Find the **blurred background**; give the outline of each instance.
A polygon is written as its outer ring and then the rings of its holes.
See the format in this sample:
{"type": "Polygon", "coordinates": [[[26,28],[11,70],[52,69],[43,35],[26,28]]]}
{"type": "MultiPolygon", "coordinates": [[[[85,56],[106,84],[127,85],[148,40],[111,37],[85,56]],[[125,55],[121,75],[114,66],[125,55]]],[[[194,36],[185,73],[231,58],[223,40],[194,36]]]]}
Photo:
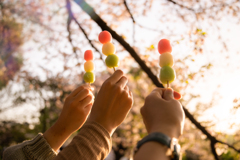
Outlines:
{"type": "MultiPolygon", "coordinates": [[[[96,96],[101,84],[114,72],[105,66],[104,61],[106,57],[101,53],[102,44],[98,41],[98,34],[103,30],[108,30],[113,36],[113,43],[117,50],[116,54],[120,57],[120,64],[118,68],[124,71],[129,79],[128,85],[134,95],[134,106],[126,119],[113,135],[113,148],[107,160],[123,160],[132,159],[133,150],[139,140],[147,134],[139,111],[143,104],[145,98],[156,86],[160,87],[160,83],[153,78],[159,77],[160,68],[158,63],[159,55],[157,48],[158,41],[163,38],[170,39],[173,48],[174,66],[177,76],[171,87],[183,95],[180,101],[184,107],[186,117],[184,133],[180,140],[184,160],[210,160],[217,159],[236,160],[240,158],[240,115],[239,109],[240,105],[240,19],[240,0],[118,0],[93,0],[89,1],[79,0],[72,1],[68,0],[0,0],[0,159],[5,148],[34,137],[37,133],[46,131],[56,120],[61,111],[66,96],[75,88],[84,83],[83,78],[84,71],[83,67],[84,61],[83,57],[84,51],[89,49],[93,50],[95,57],[95,67],[96,81],[92,84],[96,96]],[[145,65],[151,70],[146,70],[145,65]],[[142,61],[137,60],[140,57],[142,61]]],[[[74,133],[63,147],[67,145],[76,133],[74,133]]]]}

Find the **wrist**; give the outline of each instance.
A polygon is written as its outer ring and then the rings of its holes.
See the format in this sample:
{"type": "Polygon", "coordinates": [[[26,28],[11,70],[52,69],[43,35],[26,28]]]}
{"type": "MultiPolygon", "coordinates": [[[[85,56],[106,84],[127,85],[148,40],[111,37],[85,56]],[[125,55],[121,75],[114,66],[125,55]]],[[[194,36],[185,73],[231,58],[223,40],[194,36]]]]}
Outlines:
{"type": "MultiPolygon", "coordinates": [[[[179,144],[178,145],[178,140],[175,138],[171,138],[163,133],[159,132],[155,132],[148,135],[141,140],[137,143],[136,151],[138,152],[138,150],[142,148],[145,144],[145,146],[150,145],[150,141],[151,143],[152,141],[151,146],[155,146],[154,148],[158,148],[158,153],[161,152],[162,152],[162,155],[166,155],[171,157],[174,159],[179,160],[181,159],[180,148],[181,148],[179,144]]],[[[148,147],[152,149],[153,149],[153,147],[148,147]]],[[[151,152],[153,152],[152,150],[151,152]]],[[[159,159],[158,157],[157,159],[159,159]]]]}
{"type": "Polygon", "coordinates": [[[58,120],[57,121],[50,129],[53,130],[51,131],[57,135],[66,136],[66,135],[70,135],[76,130],[69,129],[69,127],[63,123],[58,120]]]}
{"type": "Polygon", "coordinates": [[[140,141],[137,144],[136,150],[136,154],[135,159],[143,160],[148,159],[164,159],[164,160],[168,159],[168,153],[171,139],[165,135],[161,134],[153,133],[145,137],[140,141]]]}
{"type": "Polygon", "coordinates": [[[160,154],[161,156],[163,155],[167,156],[168,148],[167,146],[154,141],[149,141],[145,143],[144,143],[141,147],[137,152],[143,152],[140,150],[149,150],[149,153],[154,152],[156,152],[156,154],[160,154]]]}
{"type": "Polygon", "coordinates": [[[151,128],[148,133],[150,134],[156,132],[160,132],[170,137],[170,138],[174,138],[178,139],[179,138],[181,134],[180,133],[176,128],[177,127],[173,128],[175,127],[163,127],[159,128],[159,127],[157,128],[151,128]]]}
{"type": "Polygon", "coordinates": [[[56,123],[45,132],[44,132],[43,136],[44,138],[52,148],[53,150],[57,151],[61,146],[67,139],[71,134],[71,133],[59,124],[56,121],[56,123]]]}
{"type": "Polygon", "coordinates": [[[110,135],[111,137],[113,133],[116,129],[116,126],[115,128],[111,127],[105,123],[104,122],[91,119],[88,119],[88,122],[94,122],[102,126],[110,135]]]}

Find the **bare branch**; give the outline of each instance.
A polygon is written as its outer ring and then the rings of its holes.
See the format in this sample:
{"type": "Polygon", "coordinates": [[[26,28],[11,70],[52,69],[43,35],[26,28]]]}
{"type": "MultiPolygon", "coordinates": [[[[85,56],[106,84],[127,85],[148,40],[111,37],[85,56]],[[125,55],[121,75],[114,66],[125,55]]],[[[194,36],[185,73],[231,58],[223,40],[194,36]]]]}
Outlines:
{"type": "Polygon", "coordinates": [[[211,141],[210,146],[211,146],[211,150],[214,156],[215,160],[219,160],[219,158],[216,152],[216,148],[215,147],[216,141],[211,141]]]}
{"type": "Polygon", "coordinates": [[[228,4],[229,3],[224,3],[216,5],[215,4],[207,8],[200,8],[198,11],[193,9],[194,8],[190,8],[179,3],[173,0],[166,0],[172,3],[181,7],[182,8],[184,8],[195,13],[198,13],[196,12],[201,13],[206,12],[206,10],[211,10],[215,8],[219,8],[221,9],[223,7],[228,7],[234,4],[234,3],[238,3],[240,1],[238,0],[237,0],[233,2],[228,4]]]}
{"type": "Polygon", "coordinates": [[[156,32],[161,33],[162,35],[162,31],[156,30],[158,29],[149,28],[138,23],[137,22],[133,16],[127,4],[126,0],[124,0],[124,4],[126,8],[126,9],[130,15],[131,18],[133,23],[133,41],[135,41],[135,37],[134,39],[135,35],[135,25],[136,25],[144,29],[150,30],[156,32]]]}
{"type": "Polygon", "coordinates": [[[160,33],[164,33],[162,31],[155,29],[144,26],[140,24],[136,23],[137,26],[138,24],[138,26],[147,30],[149,30],[160,33]]]}
{"type": "Polygon", "coordinates": [[[202,9],[204,13],[206,10],[210,10],[216,8],[228,7],[233,5],[234,3],[238,3],[239,1],[240,0],[235,0],[237,1],[227,4],[229,3],[224,3],[216,5],[215,4],[208,8],[204,8],[202,9]]]}
{"type": "Polygon", "coordinates": [[[184,8],[190,11],[196,12],[195,11],[194,9],[193,9],[178,3],[176,1],[170,0],[166,0],[172,3],[181,7],[182,8],[184,8]]]}
{"type": "Polygon", "coordinates": [[[67,25],[67,30],[69,34],[68,37],[68,39],[72,47],[73,52],[75,55],[78,62],[79,63],[80,63],[79,60],[79,58],[76,51],[76,46],[75,48],[72,42],[71,33],[70,25],[72,21],[72,19],[69,15],[67,25]]]}
{"type": "Polygon", "coordinates": [[[135,22],[135,20],[127,4],[126,0],[124,0],[124,4],[127,10],[130,15],[133,22],[134,24],[135,22]]]}
{"type": "Polygon", "coordinates": [[[94,45],[92,41],[93,40],[90,40],[86,32],[82,27],[80,23],[78,21],[73,15],[71,8],[71,5],[70,0],[66,0],[68,13],[69,15],[69,19],[75,21],[75,22],[78,26],[79,28],[83,33],[85,37],[88,41],[92,47],[93,48],[99,53],[101,59],[104,61],[101,53],[94,45]]]}
{"type": "Polygon", "coordinates": [[[133,36],[132,34],[133,38],[133,47],[135,43],[135,24],[136,22],[127,4],[126,0],[124,0],[124,4],[128,12],[129,13],[133,23],[133,36]]]}
{"type": "Polygon", "coordinates": [[[240,149],[236,149],[234,146],[229,144],[225,142],[223,142],[219,140],[217,140],[217,143],[220,143],[226,145],[230,148],[231,148],[237,152],[239,152],[240,154],[240,149]]]}

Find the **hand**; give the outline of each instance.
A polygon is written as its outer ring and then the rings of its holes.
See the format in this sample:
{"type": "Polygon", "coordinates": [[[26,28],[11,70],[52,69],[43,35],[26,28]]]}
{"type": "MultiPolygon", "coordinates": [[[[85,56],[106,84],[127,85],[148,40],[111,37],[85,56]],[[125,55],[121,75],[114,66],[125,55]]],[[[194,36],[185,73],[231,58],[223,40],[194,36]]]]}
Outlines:
{"type": "Polygon", "coordinates": [[[111,135],[115,130],[123,121],[127,115],[132,106],[133,102],[133,98],[131,93],[126,85],[128,81],[121,70],[116,70],[113,75],[104,82],[101,88],[93,105],[93,107],[90,115],[88,121],[94,121],[98,123],[104,127],[110,134],[111,135]]]}
{"type": "Polygon", "coordinates": [[[63,125],[67,132],[72,133],[77,130],[83,125],[87,118],[91,110],[93,104],[94,98],[93,94],[92,93],[92,88],[88,85],[83,85],[77,88],[66,98],[63,109],[57,121],[57,123],[62,127],[63,125]]]}
{"type": "Polygon", "coordinates": [[[167,135],[172,138],[172,137],[179,138],[179,137],[182,133],[184,124],[185,115],[181,105],[178,101],[174,99],[173,94],[173,90],[169,88],[167,89],[156,88],[146,97],[144,106],[141,109],[141,113],[148,133],[157,132],[161,132],[167,135]]]}
{"type": "Polygon", "coordinates": [[[63,109],[56,123],[43,134],[44,138],[46,139],[49,144],[55,151],[59,149],[59,148],[72,133],[77,130],[83,125],[86,120],[88,115],[89,115],[93,103],[94,97],[92,93],[92,89],[87,85],[82,85],[73,91],[66,99],[64,104],[63,109]]]}

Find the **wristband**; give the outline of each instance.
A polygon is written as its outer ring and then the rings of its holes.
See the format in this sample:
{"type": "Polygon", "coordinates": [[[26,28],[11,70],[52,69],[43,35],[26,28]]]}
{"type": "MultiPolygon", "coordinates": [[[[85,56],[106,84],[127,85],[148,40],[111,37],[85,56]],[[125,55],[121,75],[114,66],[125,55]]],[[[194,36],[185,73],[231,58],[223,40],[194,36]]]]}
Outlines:
{"type": "Polygon", "coordinates": [[[162,133],[158,132],[153,132],[155,133],[151,133],[145,137],[137,143],[136,151],[139,150],[140,147],[145,143],[150,141],[154,141],[159,143],[168,147],[169,149],[167,154],[170,155],[171,159],[174,160],[180,160],[180,145],[178,144],[178,140],[176,138],[172,138],[172,139],[168,136],[162,133]]]}

